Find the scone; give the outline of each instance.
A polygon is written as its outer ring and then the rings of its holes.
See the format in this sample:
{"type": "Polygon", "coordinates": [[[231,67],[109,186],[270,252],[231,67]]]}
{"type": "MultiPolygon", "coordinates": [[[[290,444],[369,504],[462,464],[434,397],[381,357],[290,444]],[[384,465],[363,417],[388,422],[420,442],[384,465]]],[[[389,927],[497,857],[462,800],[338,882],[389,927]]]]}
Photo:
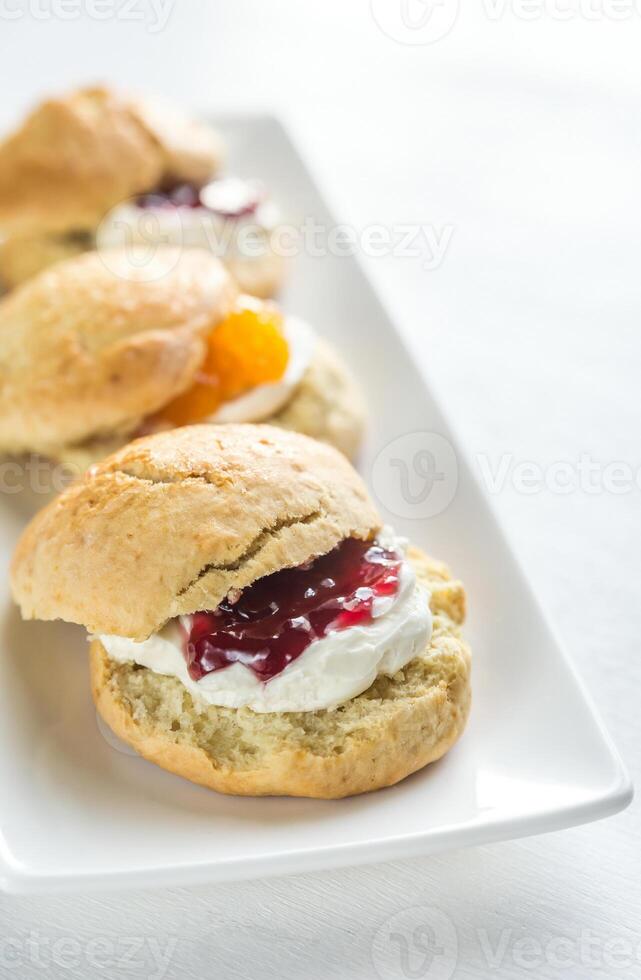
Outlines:
{"type": "Polygon", "coordinates": [[[97,238],[100,248],[143,240],[149,246],[159,242],[210,247],[230,266],[242,289],[262,296],[271,295],[281,283],[283,268],[271,245],[276,213],[263,188],[255,182],[217,178],[223,154],[222,138],[210,126],[191,120],[163,101],[147,101],[103,88],[89,88],[41,103],[14,133],[0,143],[0,283],[9,290],[55,261],[95,247],[97,238]],[[244,242],[249,228],[251,241],[244,242]]]}
{"type": "Polygon", "coordinates": [[[194,422],[250,422],[267,420],[321,438],[352,456],[362,434],[364,413],[358,389],[338,356],[304,321],[283,314],[273,305],[240,295],[226,268],[205,249],[180,250],[160,245],[151,256],[143,246],[111,250],[108,257],[94,252],[57,264],[27,282],[0,301],[0,451],[6,454],[39,453],[66,464],[73,471],[82,470],[126,443],[131,437],[194,422]]]}
{"type": "Polygon", "coordinates": [[[144,756],[167,770],[223,793],[337,798],[389,786],[444,755],[462,734],[470,706],[470,657],[460,633],[465,607],[464,591],[445,566],[406,544],[382,524],[360,478],[341,454],[317,441],[267,425],[192,426],[137,440],[96,467],[37,515],[21,537],[12,564],[12,591],[25,619],[64,620],[84,625],[89,632],[93,695],[100,714],[114,732],[144,756]]]}

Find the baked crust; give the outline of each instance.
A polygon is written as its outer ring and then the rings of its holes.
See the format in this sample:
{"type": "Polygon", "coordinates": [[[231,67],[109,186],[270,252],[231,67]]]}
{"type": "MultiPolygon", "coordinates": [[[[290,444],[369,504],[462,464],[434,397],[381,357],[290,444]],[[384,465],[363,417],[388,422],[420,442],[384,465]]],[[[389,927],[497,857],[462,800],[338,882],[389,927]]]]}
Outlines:
{"type": "Polygon", "coordinates": [[[77,234],[37,235],[20,238],[10,238],[0,244],[0,289],[10,290],[36,275],[45,269],[58,262],[70,259],[93,248],[93,234],[81,232],[77,234]]]}
{"type": "MultiPolygon", "coordinates": [[[[236,286],[220,262],[205,250],[158,247],[150,258],[145,245],[80,255],[45,271],[0,302],[0,453],[36,452],[58,460],[76,474],[124,445],[152,414],[190,386],[204,356],[206,335],[229,311],[237,295],[236,286]]],[[[361,393],[349,371],[327,343],[318,338],[312,360],[289,402],[268,421],[322,439],[352,458],[362,437],[365,414],[361,393]]]]}
{"type": "Polygon", "coordinates": [[[95,228],[103,216],[110,208],[134,195],[154,189],[169,181],[204,182],[219,168],[222,154],[221,138],[210,127],[187,119],[172,107],[121,95],[106,88],[97,87],[80,90],[63,97],[50,99],[40,104],[26,119],[20,128],[0,144],[0,237],[17,237],[95,228]]]}
{"type": "MultiPolygon", "coordinates": [[[[362,396],[356,381],[330,345],[326,341],[318,339],[311,362],[289,401],[277,414],[262,421],[268,424],[296,431],[332,445],[352,460],[355,456],[363,436],[366,414],[362,396]]],[[[67,468],[70,473],[78,475],[120,449],[128,440],[112,435],[50,450],[50,456],[67,468]]]]}
{"type": "Polygon", "coordinates": [[[59,447],[83,443],[90,439],[132,432],[143,419],[190,386],[205,354],[205,338],[218,321],[228,314],[236,297],[236,287],[220,262],[205,250],[184,250],[161,245],[150,258],[145,247],[113,249],[107,254],[89,253],[56,265],[20,287],[0,302],[0,452],[36,452],[55,456],[59,447]]]}
{"type": "Polygon", "coordinates": [[[280,568],[296,566],[335,547],[344,537],[368,538],[381,523],[359,476],[339,451],[299,434],[268,426],[226,424],[189,426],[137,440],[86,473],[33,519],[19,540],[12,566],[12,590],[24,618],[61,619],[85,625],[90,632],[144,639],[174,616],[214,607],[230,592],[280,568]]]}
{"type": "MultiPolygon", "coordinates": [[[[164,99],[133,97],[127,98],[127,104],[138,123],[153,141],[161,162],[161,184],[175,184],[183,182],[198,186],[203,185],[219,171],[225,156],[225,149],[222,137],[212,126],[185,115],[177,106],[164,99]]],[[[159,184],[146,188],[154,191],[159,184]]]]}
{"type": "Polygon", "coordinates": [[[336,710],[299,713],[257,714],[249,710],[197,706],[179,680],[158,675],[145,668],[113,662],[97,639],[92,642],[90,652],[92,691],[98,711],[113,731],[145,758],[178,775],[219,792],[238,795],[284,795],[336,799],[389,786],[444,755],[459,738],[465,726],[470,706],[470,654],[458,630],[464,617],[465,597],[461,583],[452,580],[446,567],[412,548],[410,554],[421,580],[430,588],[434,627],[430,648],[391,678],[381,677],[365,692],[336,710]]]}

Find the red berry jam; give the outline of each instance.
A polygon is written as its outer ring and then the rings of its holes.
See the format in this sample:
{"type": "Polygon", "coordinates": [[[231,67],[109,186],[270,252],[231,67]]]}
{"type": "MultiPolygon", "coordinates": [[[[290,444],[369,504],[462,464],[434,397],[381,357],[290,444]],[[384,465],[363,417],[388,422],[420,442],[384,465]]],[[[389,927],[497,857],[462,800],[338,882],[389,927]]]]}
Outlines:
{"type": "Polygon", "coordinates": [[[395,596],[398,591],[402,556],[375,543],[346,538],[334,551],[305,565],[280,571],[260,579],[244,590],[235,603],[226,598],[214,611],[196,613],[191,618],[191,627],[186,638],[185,653],[190,675],[196,681],[208,674],[239,662],[250,668],[260,680],[266,681],[278,674],[313,642],[331,632],[372,622],[374,600],[379,597],[395,596]]]}
{"type": "Polygon", "coordinates": [[[180,184],[139,196],[136,202],[137,206],[144,209],[175,208],[203,208],[224,218],[236,219],[254,214],[265,198],[263,187],[255,181],[246,181],[239,178],[231,177],[216,179],[201,189],[189,184],[180,184]]]}
{"type": "Polygon", "coordinates": [[[199,189],[189,184],[181,184],[174,187],[155,191],[141,195],[137,198],[136,203],[139,208],[146,209],[173,208],[181,207],[186,208],[196,208],[201,207],[199,189]]]}

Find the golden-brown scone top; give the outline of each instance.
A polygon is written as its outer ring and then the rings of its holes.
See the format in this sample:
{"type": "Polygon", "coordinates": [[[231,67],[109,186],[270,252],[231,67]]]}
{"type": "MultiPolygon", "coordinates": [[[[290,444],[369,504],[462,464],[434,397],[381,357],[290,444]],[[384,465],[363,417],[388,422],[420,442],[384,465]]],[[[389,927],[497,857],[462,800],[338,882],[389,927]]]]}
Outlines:
{"type": "MultiPolygon", "coordinates": [[[[318,338],[312,358],[308,367],[291,397],[282,408],[267,418],[253,420],[296,431],[332,445],[352,460],[356,456],[364,435],[366,410],[361,391],[351,373],[335,351],[324,339],[318,338]]],[[[127,440],[123,433],[117,433],[76,444],[68,444],[51,451],[50,455],[74,475],[82,472],[122,447],[127,440]]],[[[146,432],[151,431],[148,419],[144,427],[146,432]]]]}
{"type": "Polygon", "coordinates": [[[0,301],[0,452],[36,451],[56,457],[59,448],[113,433],[133,431],[142,419],[188,387],[204,357],[206,335],[229,312],[237,291],[223,265],[206,250],[182,250],[161,246],[151,257],[144,248],[111,250],[106,254],[90,253],[53,266],[0,301]]]}
{"type": "Polygon", "coordinates": [[[69,259],[94,248],[94,236],[89,232],[82,231],[75,234],[36,234],[24,237],[12,237],[0,242],[0,293],[14,288],[57,262],[69,259]]]}
{"type": "Polygon", "coordinates": [[[174,105],[164,99],[132,97],[128,101],[135,117],[154,141],[160,160],[162,172],[161,180],[152,189],[166,183],[172,185],[183,182],[199,186],[205,184],[220,169],[224,156],[222,137],[211,126],[185,115],[174,105]]]}
{"type": "Polygon", "coordinates": [[[296,566],[330,550],[346,537],[368,538],[380,525],[380,519],[359,476],[339,451],[301,435],[267,425],[191,426],[137,440],[91,470],[36,516],[26,529],[16,549],[12,569],[12,591],[25,619],[61,619],[85,625],[91,633],[124,635],[142,641],[172,617],[214,607],[230,592],[280,568],[296,566]]]}
{"type": "Polygon", "coordinates": [[[94,228],[110,208],[132,196],[158,187],[164,183],[182,181],[199,184],[204,182],[220,167],[222,146],[219,135],[206,125],[188,120],[172,108],[119,94],[106,88],[97,87],[84,89],[43,102],[29,115],[20,128],[0,144],[0,237],[22,237],[37,233],[57,233],[94,228]]]}

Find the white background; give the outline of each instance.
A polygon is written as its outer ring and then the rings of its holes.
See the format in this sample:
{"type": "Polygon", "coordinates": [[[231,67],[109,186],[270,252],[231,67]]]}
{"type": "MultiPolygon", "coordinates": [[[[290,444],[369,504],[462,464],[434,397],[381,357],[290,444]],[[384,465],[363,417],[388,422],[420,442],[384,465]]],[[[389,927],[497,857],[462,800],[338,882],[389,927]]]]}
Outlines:
{"type": "MultiPolygon", "coordinates": [[[[105,80],[171,95],[203,110],[270,109],[283,115],[340,219],[353,225],[423,223],[452,232],[441,266],[427,271],[421,258],[392,256],[365,260],[387,304],[444,401],[473,461],[481,453],[495,469],[503,456],[508,475],[494,501],[540,596],[563,637],[635,779],[640,774],[641,611],[641,488],[603,488],[604,466],[622,462],[638,474],[641,352],[639,280],[641,9],[593,0],[548,0],[531,20],[513,3],[464,6],[448,35],[430,44],[403,45],[379,29],[365,0],[180,0],[161,31],[151,5],[138,0],[114,18],[109,0],[97,5],[105,20],[77,14],[84,1],[0,0],[1,126],[5,129],[38,95],[86,81],[105,80]],[[582,457],[599,464],[590,488],[526,493],[512,477],[517,463],[566,463],[575,471],[582,457]]],[[[251,883],[73,898],[0,898],[0,939],[13,939],[19,962],[0,957],[0,977],[157,977],[152,940],[169,944],[171,978],[487,977],[637,977],[641,972],[641,834],[637,804],[625,813],[599,824],[538,838],[403,863],[251,883]],[[444,952],[429,969],[416,924],[430,923],[444,952]],[[119,962],[100,968],[109,955],[96,939],[110,943],[119,962]]],[[[388,23],[402,25],[400,0],[386,0],[388,23]]]]}

